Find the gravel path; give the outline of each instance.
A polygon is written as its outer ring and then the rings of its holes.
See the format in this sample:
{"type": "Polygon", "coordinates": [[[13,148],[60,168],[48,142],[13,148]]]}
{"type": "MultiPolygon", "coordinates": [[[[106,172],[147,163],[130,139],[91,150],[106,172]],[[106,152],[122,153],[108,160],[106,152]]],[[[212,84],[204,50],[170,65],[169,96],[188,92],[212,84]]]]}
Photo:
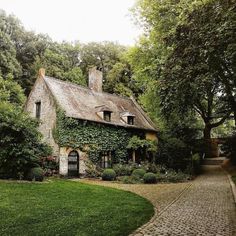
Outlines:
{"type": "Polygon", "coordinates": [[[138,185],[120,184],[101,181],[83,180],[78,180],[81,182],[111,187],[134,192],[146,198],[151,201],[155,208],[155,214],[151,221],[134,232],[132,235],[140,236],[145,235],[172,236],[232,236],[236,235],[236,210],[230,185],[227,176],[220,166],[207,166],[203,174],[190,183],[167,184],[147,185],[142,184],[138,185]]]}
{"type": "Polygon", "coordinates": [[[161,214],[157,214],[154,220],[135,232],[133,235],[150,235],[167,236],[171,235],[186,236],[225,236],[236,235],[236,215],[235,202],[234,204],[232,193],[228,179],[224,172],[220,167],[216,166],[210,167],[210,166],[205,169],[205,173],[197,178],[193,183],[182,195],[182,196],[171,205],[161,214]]]}

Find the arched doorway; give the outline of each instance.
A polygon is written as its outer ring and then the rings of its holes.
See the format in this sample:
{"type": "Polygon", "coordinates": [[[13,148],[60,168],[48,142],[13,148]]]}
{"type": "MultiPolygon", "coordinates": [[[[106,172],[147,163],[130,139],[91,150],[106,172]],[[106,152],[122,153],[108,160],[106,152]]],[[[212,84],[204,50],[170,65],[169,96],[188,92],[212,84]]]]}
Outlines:
{"type": "Polygon", "coordinates": [[[68,156],[68,176],[71,177],[78,177],[79,175],[79,156],[77,151],[74,150],[70,152],[68,156]]]}

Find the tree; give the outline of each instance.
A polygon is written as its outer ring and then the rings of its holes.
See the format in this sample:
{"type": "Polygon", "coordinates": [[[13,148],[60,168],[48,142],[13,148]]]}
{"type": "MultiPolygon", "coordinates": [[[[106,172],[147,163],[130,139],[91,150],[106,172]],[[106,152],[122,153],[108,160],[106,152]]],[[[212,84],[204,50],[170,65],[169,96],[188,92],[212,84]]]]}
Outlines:
{"type": "Polygon", "coordinates": [[[34,71],[38,71],[41,67],[45,68],[46,70],[47,75],[63,80],[69,81],[77,84],[86,86],[87,83],[85,77],[82,72],[82,71],[79,66],[80,61],[79,58],[79,53],[80,47],[78,44],[72,45],[68,43],[61,43],[63,44],[54,43],[54,44],[48,47],[45,51],[41,57],[37,57],[35,62],[33,66],[34,70],[34,71]]]}
{"type": "Polygon", "coordinates": [[[50,155],[51,151],[50,147],[40,141],[42,137],[37,129],[38,123],[37,121],[31,118],[22,110],[25,99],[22,88],[15,82],[8,79],[4,80],[0,77],[0,177],[11,178],[20,178],[25,177],[30,168],[39,165],[39,157],[50,155]]]}
{"type": "Polygon", "coordinates": [[[195,110],[205,123],[204,136],[208,140],[211,136],[211,129],[219,126],[229,117],[232,108],[228,102],[228,95],[223,87],[222,82],[218,75],[220,73],[226,75],[223,79],[227,81],[228,73],[221,69],[228,60],[222,61],[222,56],[218,58],[219,52],[222,52],[222,47],[227,48],[228,43],[232,44],[234,42],[226,39],[219,43],[217,39],[223,37],[221,33],[222,26],[227,29],[227,37],[235,35],[233,28],[225,27],[226,22],[232,20],[224,15],[228,16],[232,9],[232,3],[225,4],[225,1],[213,1],[196,9],[190,14],[185,22],[177,27],[175,33],[166,39],[166,44],[174,49],[167,58],[162,72],[161,91],[162,105],[166,113],[177,111],[184,112],[187,108],[195,110]],[[215,68],[215,64],[221,67],[216,72],[215,68]],[[209,16],[214,18],[209,22],[209,16]]]}
{"type": "Polygon", "coordinates": [[[173,32],[174,32],[177,26],[186,16],[186,12],[189,11],[192,6],[192,1],[187,1],[179,0],[181,1],[169,0],[160,1],[150,0],[138,0],[132,11],[135,18],[139,24],[144,30],[144,34],[136,45],[128,51],[128,59],[133,73],[132,78],[136,81],[138,86],[142,91],[141,97],[139,95],[139,100],[151,118],[159,125],[162,121],[159,96],[156,89],[159,83],[160,74],[166,57],[172,49],[165,44],[165,38],[173,32]]]}
{"type": "Polygon", "coordinates": [[[11,75],[16,77],[21,75],[21,67],[19,63],[16,58],[16,51],[14,45],[11,41],[8,35],[3,32],[0,29],[0,74],[3,76],[7,76],[11,75]]]}
{"type": "Polygon", "coordinates": [[[130,82],[130,78],[131,72],[129,64],[124,55],[127,50],[125,46],[120,45],[116,43],[105,41],[106,42],[98,43],[93,42],[86,44],[82,45],[79,55],[80,61],[80,66],[82,70],[84,75],[88,75],[88,71],[91,67],[95,66],[100,69],[103,73],[103,87],[104,91],[111,93],[116,93],[124,95],[129,96],[133,94],[133,90],[137,90],[137,88],[130,82]]]}

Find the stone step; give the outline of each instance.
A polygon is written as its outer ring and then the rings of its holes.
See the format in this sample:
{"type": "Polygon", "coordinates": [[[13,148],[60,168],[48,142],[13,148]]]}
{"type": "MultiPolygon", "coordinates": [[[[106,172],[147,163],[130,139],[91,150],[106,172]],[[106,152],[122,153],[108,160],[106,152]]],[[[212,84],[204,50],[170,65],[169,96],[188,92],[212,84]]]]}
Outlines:
{"type": "Polygon", "coordinates": [[[204,158],[202,161],[202,165],[220,165],[227,159],[224,157],[217,157],[215,158],[204,158]]]}

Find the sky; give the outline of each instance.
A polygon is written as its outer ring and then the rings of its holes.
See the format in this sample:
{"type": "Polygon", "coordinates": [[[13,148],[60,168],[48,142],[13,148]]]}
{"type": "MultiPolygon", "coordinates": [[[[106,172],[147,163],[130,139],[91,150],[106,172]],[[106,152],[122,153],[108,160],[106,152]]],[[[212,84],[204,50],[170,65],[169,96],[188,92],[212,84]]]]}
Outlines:
{"type": "Polygon", "coordinates": [[[22,23],[27,30],[32,30],[38,33],[44,33],[49,35],[54,40],[60,42],[64,40],[71,42],[78,40],[83,43],[94,41],[98,42],[105,41],[114,41],[124,45],[133,45],[141,33],[141,29],[133,23],[131,14],[129,10],[134,4],[136,0],[0,0],[0,9],[5,10],[7,14],[14,14],[22,23]]]}

